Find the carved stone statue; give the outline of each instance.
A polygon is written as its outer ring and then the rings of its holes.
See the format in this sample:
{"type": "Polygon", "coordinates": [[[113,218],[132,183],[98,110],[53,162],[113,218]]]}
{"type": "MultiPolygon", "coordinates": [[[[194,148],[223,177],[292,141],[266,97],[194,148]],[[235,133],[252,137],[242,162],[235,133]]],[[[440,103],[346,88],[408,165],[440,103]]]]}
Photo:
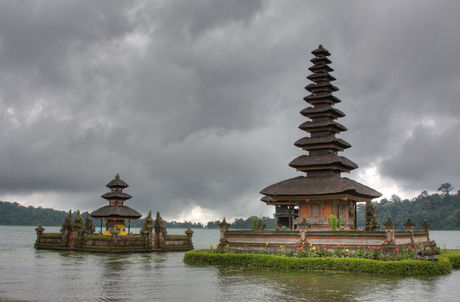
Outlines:
{"type": "Polygon", "coordinates": [[[67,246],[69,239],[70,235],[74,232],[73,223],[72,213],[70,209],[69,212],[65,219],[65,221],[60,231],[62,235],[62,239],[65,243],[67,246]]]}
{"type": "Polygon", "coordinates": [[[92,219],[88,212],[86,213],[87,215],[85,221],[85,234],[94,234],[95,230],[92,219]]]}
{"type": "Polygon", "coordinates": [[[376,211],[376,207],[374,204],[373,206],[371,202],[366,202],[365,217],[366,231],[378,231],[380,227],[379,220],[380,222],[380,218],[377,217],[378,213],[378,211],[376,211]]]}
{"type": "Polygon", "coordinates": [[[420,256],[432,256],[437,254],[437,249],[436,244],[434,240],[431,240],[420,245],[417,249],[416,253],[420,256]]]}

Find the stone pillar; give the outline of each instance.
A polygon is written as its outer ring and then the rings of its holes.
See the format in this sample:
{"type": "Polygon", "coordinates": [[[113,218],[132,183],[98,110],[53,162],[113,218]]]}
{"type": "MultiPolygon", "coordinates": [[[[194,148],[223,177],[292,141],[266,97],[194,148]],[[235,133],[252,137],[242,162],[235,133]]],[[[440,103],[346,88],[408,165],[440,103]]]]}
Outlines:
{"type": "Polygon", "coordinates": [[[225,237],[224,235],[226,231],[230,228],[231,224],[228,224],[225,219],[224,217],[223,220],[218,226],[220,229],[220,242],[224,242],[225,241],[225,237]]]}
{"type": "Polygon", "coordinates": [[[403,225],[406,230],[407,231],[411,233],[411,243],[414,243],[414,236],[413,232],[414,230],[415,224],[411,222],[410,218],[408,218],[407,222],[404,224],[403,225]]]}
{"type": "Polygon", "coordinates": [[[305,241],[306,238],[306,234],[311,225],[311,224],[306,221],[305,217],[304,217],[301,223],[300,222],[297,226],[300,232],[301,236],[301,240],[304,241],[305,241]]]}
{"type": "Polygon", "coordinates": [[[386,245],[395,244],[395,235],[396,223],[395,223],[391,220],[391,216],[389,215],[387,222],[383,223],[384,228],[385,226],[386,234],[386,245]]]}
{"type": "Polygon", "coordinates": [[[38,224],[40,225],[36,228],[35,228],[37,236],[36,242],[35,246],[37,247],[40,243],[40,237],[41,235],[45,230],[46,229],[41,226],[41,223],[38,224]]]}
{"type": "Polygon", "coordinates": [[[114,245],[118,245],[118,236],[120,232],[117,227],[115,227],[111,230],[110,230],[112,242],[111,244],[114,245]]]}
{"type": "Polygon", "coordinates": [[[192,239],[194,231],[190,229],[192,228],[189,226],[187,230],[185,232],[188,237],[189,245],[192,246],[193,246],[192,239]]]}
{"type": "Polygon", "coordinates": [[[427,223],[427,220],[425,219],[423,224],[421,225],[422,231],[423,229],[426,233],[427,231],[428,237],[428,241],[429,239],[429,230],[431,227],[431,225],[427,223]]]}

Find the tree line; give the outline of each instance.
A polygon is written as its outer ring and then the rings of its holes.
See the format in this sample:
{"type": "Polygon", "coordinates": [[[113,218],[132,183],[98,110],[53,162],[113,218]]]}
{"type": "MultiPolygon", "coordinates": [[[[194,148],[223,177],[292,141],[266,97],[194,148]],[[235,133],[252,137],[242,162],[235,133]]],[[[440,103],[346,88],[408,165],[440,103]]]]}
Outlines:
{"type": "MultiPolygon", "coordinates": [[[[424,190],[419,196],[409,199],[402,200],[398,195],[392,195],[390,199],[384,198],[379,201],[373,202],[376,207],[380,221],[381,229],[383,229],[382,223],[387,221],[389,215],[391,215],[392,220],[397,223],[397,229],[403,229],[403,225],[410,217],[412,222],[416,224],[416,228],[420,230],[420,226],[426,218],[432,230],[460,230],[460,190],[455,194],[449,194],[453,189],[452,184],[446,183],[438,187],[438,192],[430,195],[424,190]]],[[[68,212],[42,208],[42,207],[35,208],[31,206],[25,207],[15,202],[13,203],[0,201],[0,225],[13,225],[36,226],[40,223],[44,226],[61,226],[68,212]]],[[[165,221],[167,228],[203,228],[216,229],[221,221],[216,220],[205,223],[186,221],[181,222],[173,221],[165,221]]],[[[247,218],[237,218],[232,222],[228,221],[231,225],[231,229],[251,229],[251,219],[258,216],[252,216],[247,218]]],[[[360,203],[357,208],[357,218],[358,226],[364,226],[364,221],[365,203],[360,203]]],[[[266,217],[261,217],[266,225],[266,229],[275,229],[275,218],[266,217]]],[[[135,221],[131,221],[131,227],[142,227],[144,219],[140,219],[135,221]]],[[[100,224],[93,222],[96,226],[100,224]]],[[[86,214],[81,214],[86,218],[86,214]]]]}

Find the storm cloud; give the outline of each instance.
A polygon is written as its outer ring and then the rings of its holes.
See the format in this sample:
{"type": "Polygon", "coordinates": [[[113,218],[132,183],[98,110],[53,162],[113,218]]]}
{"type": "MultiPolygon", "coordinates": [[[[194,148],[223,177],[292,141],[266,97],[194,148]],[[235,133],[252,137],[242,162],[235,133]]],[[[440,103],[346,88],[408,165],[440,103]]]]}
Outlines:
{"type": "Polygon", "coordinates": [[[456,154],[460,146],[460,72],[459,1],[405,1],[203,1],[3,1],[0,6],[0,200],[64,210],[75,209],[92,211],[106,204],[100,196],[109,190],[104,186],[118,173],[131,186],[125,190],[134,197],[126,203],[145,215],[149,210],[160,211],[165,219],[202,221],[273,213],[274,209],[259,201],[261,189],[276,182],[300,175],[287,164],[303,152],[292,144],[306,134],[296,127],[306,120],[298,112],[308,106],[303,100],[313,50],[321,44],[330,51],[335,85],[341,89],[334,94],[343,101],[336,106],[348,116],[338,121],[350,129],[338,136],[354,146],[341,154],[361,166],[346,176],[370,186],[390,197],[393,193],[409,199],[426,190],[434,193],[441,183],[450,182],[456,190],[460,188],[460,164],[456,154]]]}

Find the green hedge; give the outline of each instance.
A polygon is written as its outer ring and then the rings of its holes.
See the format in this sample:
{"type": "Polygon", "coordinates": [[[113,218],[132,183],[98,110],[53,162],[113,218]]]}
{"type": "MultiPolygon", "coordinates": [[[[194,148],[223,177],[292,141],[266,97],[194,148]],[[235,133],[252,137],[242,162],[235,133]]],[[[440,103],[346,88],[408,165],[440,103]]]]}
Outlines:
{"type": "Polygon", "coordinates": [[[448,250],[445,252],[443,251],[440,256],[440,258],[446,258],[451,264],[453,269],[459,269],[460,267],[460,250],[448,250]]]}
{"type": "Polygon", "coordinates": [[[414,275],[443,274],[450,273],[452,269],[451,257],[458,257],[453,255],[446,255],[440,258],[438,262],[434,262],[419,260],[383,261],[355,258],[304,258],[288,257],[260,254],[215,254],[206,249],[186,252],[184,258],[184,262],[190,264],[205,264],[246,266],[294,270],[328,270],[371,273],[397,275],[414,275]]]}

